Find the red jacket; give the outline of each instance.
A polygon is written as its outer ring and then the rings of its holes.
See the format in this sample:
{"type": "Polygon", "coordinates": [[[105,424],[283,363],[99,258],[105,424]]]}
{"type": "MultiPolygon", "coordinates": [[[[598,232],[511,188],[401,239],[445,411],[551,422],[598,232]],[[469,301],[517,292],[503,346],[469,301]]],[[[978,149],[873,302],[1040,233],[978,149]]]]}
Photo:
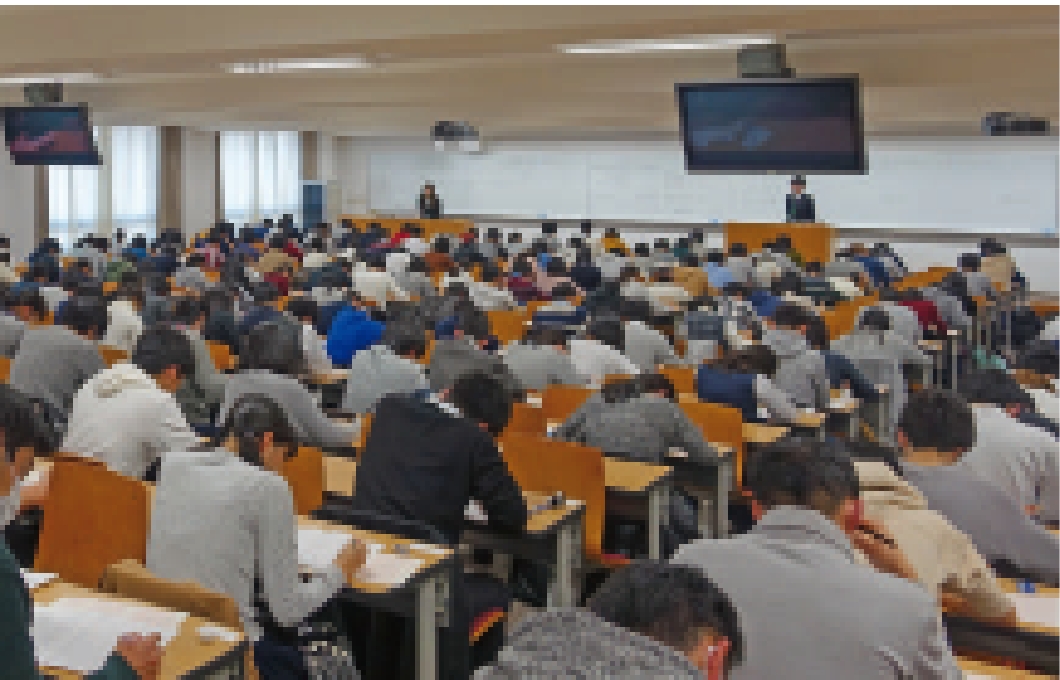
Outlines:
{"type": "Polygon", "coordinates": [[[289,280],[287,276],[280,272],[269,272],[262,277],[264,281],[271,284],[276,287],[278,292],[281,297],[287,297],[289,290],[289,280]]]}
{"type": "Polygon", "coordinates": [[[284,247],[283,250],[286,254],[295,259],[300,263],[302,262],[303,254],[302,250],[295,245],[293,241],[289,241],[284,247]]]}
{"type": "Polygon", "coordinates": [[[941,317],[935,304],[928,300],[905,300],[900,303],[915,312],[921,325],[922,329],[927,330],[934,326],[938,334],[945,334],[947,330],[946,324],[941,317]]]}

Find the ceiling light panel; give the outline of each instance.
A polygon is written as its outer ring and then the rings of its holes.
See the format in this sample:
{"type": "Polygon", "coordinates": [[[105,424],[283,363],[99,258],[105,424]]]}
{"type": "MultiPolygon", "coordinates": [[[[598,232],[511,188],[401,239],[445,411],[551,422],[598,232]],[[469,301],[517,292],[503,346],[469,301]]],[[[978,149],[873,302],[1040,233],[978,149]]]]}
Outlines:
{"type": "Polygon", "coordinates": [[[557,46],[557,50],[569,54],[617,54],[676,51],[739,49],[746,46],[772,44],[776,39],[769,35],[713,35],[711,36],[688,36],[657,40],[637,40],[610,42],[596,42],[557,46]]]}
{"type": "Polygon", "coordinates": [[[223,69],[230,73],[243,74],[263,74],[318,70],[337,70],[366,68],[372,66],[369,61],[361,57],[342,57],[338,58],[294,59],[263,60],[255,62],[245,62],[224,64],[223,69]]]}

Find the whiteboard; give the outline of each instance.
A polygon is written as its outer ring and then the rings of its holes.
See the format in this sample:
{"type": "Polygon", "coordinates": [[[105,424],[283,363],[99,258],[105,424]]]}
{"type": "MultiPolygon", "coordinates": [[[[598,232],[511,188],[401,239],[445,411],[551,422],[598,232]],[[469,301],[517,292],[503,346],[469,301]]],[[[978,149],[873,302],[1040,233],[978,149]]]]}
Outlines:
{"type": "MultiPolygon", "coordinates": [[[[561,219],[597,219],[676,222],[745,221],[782,221],[789,177],[765,175],[690,175],[685,172],[681,146],[676,142],[544,142],[485,145],[486,153],[472,155],[423,149],[375,149],[369,159],[371,209],[382,212],[414,210],[419,190],[425,181],[435,181],[447,213],[561,219]]],[[[1056,139],[979,138],[959,140],[877,140],[868,142],[868,174],[861,176],[809,176],[808,189],[816,199],[818,219],[842,226],[1043,232],[1056,230],[1060,155],[1056,139]]]]}

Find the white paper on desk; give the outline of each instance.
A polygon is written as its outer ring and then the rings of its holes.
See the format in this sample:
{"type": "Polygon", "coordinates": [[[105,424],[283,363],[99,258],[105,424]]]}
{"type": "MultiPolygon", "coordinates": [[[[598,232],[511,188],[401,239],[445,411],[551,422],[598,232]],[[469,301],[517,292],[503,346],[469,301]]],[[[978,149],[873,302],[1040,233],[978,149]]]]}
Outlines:
{"type": "Polygon", "coordinates": [[[86,598],[63,598],[46,605],[35,606],[32,630],[38,666],[62,668],[84,673],[90,673],[102,667],[123,634],[160,635],[162,646],[167,645],[176,635],[180,626],[187,618],[188,614],[115,601],[86,598]]]}
{"type": "Polygon", "coordinates": [[[312,528],[299,528],[297,537],[298,559],[299,565],[318,571],[324,571],[332,565],[339,554],[352,540],[352,535],[345,532],[323,530],[312,528]]]}
{"type": "Polygon", "coordinates": [[[1060,628],[1060,597],[1029,593],[1009,593],[1008,596],[1015,606],[1018,618],[1020,622],[1056,628],[1060,628]]]}
{"type": "Polygon", "coordinates": [[[982,675],[978,674],[966,674],[963,676],[965,680],[995,680],[995,676],[982,675]]]}
{"type": "Polygon", "coordinates": [[[477,500],[471,500],[465,508],[465,520],[484,523],[488,521],[488,517],[481,505],[477,500]]]}
{"type": "Polygon", "coordinates": [[[56,579],[59,575],[52,573],[44,573],[36,572],[24,569],[21,569],[20,571],[27,588],[31,590],[35,589],[47,584],[56,579]]]}
{"type": "Polygon", "coordinates": [[[362,582],[392,586],[396,586],[404,583],[421,568],[424,560],[400,556],[390,553],[378,553],[369,556],[366,560],[365,565],[358,571],[357,576],[362,582]]]}

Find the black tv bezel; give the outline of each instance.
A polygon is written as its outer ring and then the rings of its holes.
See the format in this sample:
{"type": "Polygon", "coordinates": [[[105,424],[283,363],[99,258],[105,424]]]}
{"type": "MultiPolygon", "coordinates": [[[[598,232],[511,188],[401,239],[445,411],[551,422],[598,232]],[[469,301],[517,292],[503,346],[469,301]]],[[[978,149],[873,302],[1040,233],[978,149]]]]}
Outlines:
{"type": "Polygon", "coordinates": [[[5,144],[13,164],[23,166],[40,166],[63,165],[90,166],[100,165],[102,161],[98,150],[93,132],[87,104],[64,104],[52,104],[3,107],[5,144]],[[79,117],[82,126],[88,131],[91,140],[94,162],[87,162],[87,153],[50,155],[46,157],[34,156],[34,162],[26,162],[26,154],[17,154],[11,151],[9,138],[8,113],[16,110],[46,110],[76,112],[79,117]]]}
{"type": "Polygon", "coordinates": [[[860,77],[856,75],[826,76],[782,78],[741,78],[677,84],[675,88],[685,169],[687,174],[719,175],[725,174],[772,175],[865,175],[868,170],[866,151],[860,77]],[[856,143],[857,167],[852,169],[796,167],[776,169],[746,168],[691,168],[692,150],[687,128],[686,93],[715,87],[792,85],[794,84],[844,84],[853,89],[856,94],[854,104],[854,119],[856,143]]]}

